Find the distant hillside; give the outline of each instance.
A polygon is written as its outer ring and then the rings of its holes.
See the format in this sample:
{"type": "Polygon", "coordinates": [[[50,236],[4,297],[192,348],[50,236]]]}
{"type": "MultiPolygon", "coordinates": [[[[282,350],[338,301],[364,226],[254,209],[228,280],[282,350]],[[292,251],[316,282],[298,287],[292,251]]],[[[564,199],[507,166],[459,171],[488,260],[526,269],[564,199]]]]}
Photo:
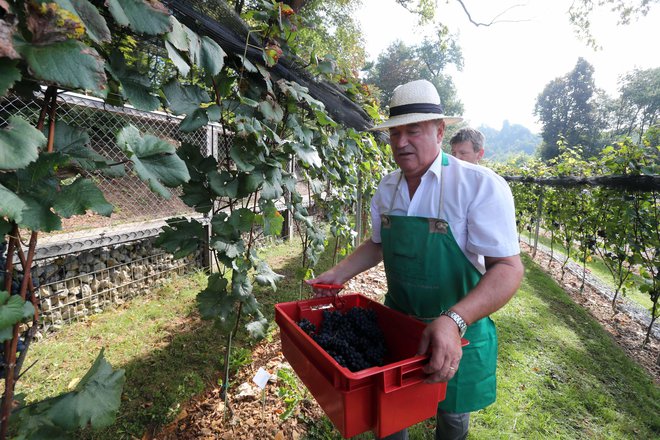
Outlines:
{"type": "Polygon", "coordinates": [[[496,129],[483,125],[477,128],[485,135],[485,158],[489,160],[501,162],[506,160],[512,156],[522,153],[532,156],[535,154],[537,148],[541,142],[541,137],[533,133],[524,126],[517,124],[511,124],[505,120],[501,130],[496,129]]]}

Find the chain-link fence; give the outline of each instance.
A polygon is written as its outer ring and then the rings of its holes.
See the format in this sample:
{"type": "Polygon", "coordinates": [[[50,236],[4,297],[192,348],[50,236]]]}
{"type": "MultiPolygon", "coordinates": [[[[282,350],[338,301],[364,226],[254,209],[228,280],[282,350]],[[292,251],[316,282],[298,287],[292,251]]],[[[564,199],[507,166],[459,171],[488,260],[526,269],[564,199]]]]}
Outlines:
{"type": "MultiPolygon", "coordinates": [[[[213,154],[220,160],[228,156],[229,141],[218,124],[210,124],[191,133],[183,133],[178,128],[180,118],[160,112],[146,112],[127,107],[116,107],[105,103],[101,100],[73,93],[66,92],[58,95],[57,120],[87,132],[90,138],[90,147],[113,163],[122,163],[128,160],[116,143],[116,135],[124,126],[133,125],[143,134],[151,134],[178,146],[184,141],[198,146],[203,155],[213,154]]],[[[93,177],[108,201],[116,207],[111,219],[91,214],[63,220],[63,230],[74,230],[168,217],[191,213],[193,209],[184,204],[175,190],[172,199],[166,200],[153,193],[145,183],[131,172],[120,178],[109,178],[97,172],[93,177]]],[[[38,94],[32,99],[14,95],[6,97],[0,101],[0,127],[6,125],[9,116],[18,115],[36,125],[43,103],[43,94],[38,94]]]]}

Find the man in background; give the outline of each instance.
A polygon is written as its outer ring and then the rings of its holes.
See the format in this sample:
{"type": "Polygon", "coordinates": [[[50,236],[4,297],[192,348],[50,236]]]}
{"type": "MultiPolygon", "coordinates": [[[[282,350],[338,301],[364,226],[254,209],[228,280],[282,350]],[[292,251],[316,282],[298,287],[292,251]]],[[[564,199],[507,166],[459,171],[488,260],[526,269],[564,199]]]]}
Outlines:
{"type": "Polygon", "coordinates": [[[450,140],[451,154],[458,159],[476,164],[478,164],[484,154],[484,147],[485,137],[480,131],[468,127],[459,130],[450,140]]]}

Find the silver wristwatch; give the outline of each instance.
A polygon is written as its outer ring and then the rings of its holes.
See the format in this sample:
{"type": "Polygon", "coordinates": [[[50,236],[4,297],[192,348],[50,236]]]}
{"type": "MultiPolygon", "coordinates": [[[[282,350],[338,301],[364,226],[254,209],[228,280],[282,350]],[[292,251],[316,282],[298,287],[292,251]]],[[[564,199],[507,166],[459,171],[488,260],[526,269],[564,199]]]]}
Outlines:
{"type": "Polygon", "coordinates": [[[447,316],[450,318],[455,322],[459,329],[459,333],[460,337],[463,337],[467,329],[467,325],[466,323],[460,315],[452,311],[448,310],[447,311],[443,311],[440,315],[441,316],[447,316]]]}

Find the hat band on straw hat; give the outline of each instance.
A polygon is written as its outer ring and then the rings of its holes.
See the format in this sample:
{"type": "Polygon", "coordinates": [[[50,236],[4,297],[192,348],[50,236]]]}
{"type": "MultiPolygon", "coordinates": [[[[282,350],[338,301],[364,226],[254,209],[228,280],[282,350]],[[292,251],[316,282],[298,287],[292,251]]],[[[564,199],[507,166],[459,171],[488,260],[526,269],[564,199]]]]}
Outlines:
{"type": "Polygon", "coordinates": [[[443,110],[442,106],[438,104],[422,103],[414,103],[412,104],[408,104],[391,107],[389,113],[390,117],[397,116],[414,113],[430,113],[443,114],[443,110]]]}

